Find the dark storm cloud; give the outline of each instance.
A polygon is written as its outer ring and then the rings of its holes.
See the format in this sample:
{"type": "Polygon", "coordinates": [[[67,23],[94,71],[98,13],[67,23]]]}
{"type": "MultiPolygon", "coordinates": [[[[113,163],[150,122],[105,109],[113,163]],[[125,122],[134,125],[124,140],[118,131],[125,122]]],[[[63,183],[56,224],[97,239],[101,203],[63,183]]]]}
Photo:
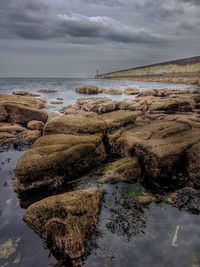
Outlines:
{"type": "MultiPolygon", "coordinates": [[[[1,19],[0,34],[1,38],[12,38],[12,37],[37,40],[54,39],[59,38],[70,42],[74,42],[74,38],[79,38],[79,43],[85,42],[86,38],[91,38],[96,39],[99,43],[99,40],[107,40],[116,42],[131,43],[156,43],[161,42],[161,38],[158,35],[150,33],[142,29],[142,30],[123,24],[116,20],[115,19],[103,16],[88,16],[77,14],[66,14],[62,15],[55,12],[47,5],[38,1],[31,2],[19,0],[15,2],[9,1],[3,7],[0,12],[1,19]]],[[[89,39],[88,42],[92,42],[89,39]]]]}

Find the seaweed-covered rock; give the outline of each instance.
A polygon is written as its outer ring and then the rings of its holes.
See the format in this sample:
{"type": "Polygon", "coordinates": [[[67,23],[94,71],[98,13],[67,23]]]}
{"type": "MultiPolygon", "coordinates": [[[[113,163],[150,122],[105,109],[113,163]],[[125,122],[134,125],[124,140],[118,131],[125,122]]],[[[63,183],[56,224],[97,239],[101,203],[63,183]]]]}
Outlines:
{"type": "Polygon", "coordinates": [[[103,196],[102,190],[95,188],[90,188],[88,189],[74,191],[55,196],[49,197],[30,206],[27,210],[24,217],[25,222],[46,241],[50,249],[57,254],[59,254],[68,259],[73,263],[74,260],[79,259],[86,254],[86,249],[85,245],[88,238],[92,233],[97,222],[100,210],[100,206],[103,196]]]}
{"type": "Polygon", "coordinates": [[[55,135],[49,135],[41,137],[35,142],[34,146],[21,157],[17,164],[16,170],[15,191],[21,193],[42,188],[56,188],[73,179],[84,174],[85,172],[90,170],[105,159],[105,152],[102,140],[102,135],[100,134],[96,135],[80,136],[57,134],[55,135]]]}
{"type": "Polygon", "coordinates": [[[190,187],[186,187],[182,189],[180,189],[164,197],[164,201],[169,204],[171,204],[182,210],[190,212],[194,214],[199,214],[200,212],[200,191],[198,190],[196,190],[190,187]]]}
{"type": "Polygon", "coordinates": [[[77,93],[82,94],[98,94],[99,92],[99,88],[97,86],[91,85],[84,85],[75,89],[77,93]]]}
{"type": "Polygon", "coordinates": [[[101,179],[101,182],[111,182],[109,183],[116,182],[121,182],[119,181],[127,182],[136,181],[138,177],[139,179],[141,172],[141,168],[138,159],[135,157],[126,157],[115,161],[112,163],[108,163],[105,167],[103,175],[101,179]]]}

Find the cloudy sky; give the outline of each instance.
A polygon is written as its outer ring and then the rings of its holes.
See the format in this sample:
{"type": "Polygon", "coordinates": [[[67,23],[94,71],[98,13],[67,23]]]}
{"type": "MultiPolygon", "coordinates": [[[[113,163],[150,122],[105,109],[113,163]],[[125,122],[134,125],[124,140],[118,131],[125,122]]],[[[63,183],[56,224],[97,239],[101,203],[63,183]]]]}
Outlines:
{"type": "Polygon", "coordinates": [[[0,0],[0,77],[93,77],[98,67],[100,73],[146,64],[192,56],[200,55],[200,0],[0,0]]]}

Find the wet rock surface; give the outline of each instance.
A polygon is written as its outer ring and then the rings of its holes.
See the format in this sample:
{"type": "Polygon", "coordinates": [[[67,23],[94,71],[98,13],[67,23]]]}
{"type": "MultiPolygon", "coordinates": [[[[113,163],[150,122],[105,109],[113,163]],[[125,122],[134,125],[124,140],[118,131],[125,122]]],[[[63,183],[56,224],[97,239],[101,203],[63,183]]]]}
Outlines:
{"type": "Polygon", "coordinates": [[[85,247],[85,243],[86,237],[90,235],[94,229],[98,219],[98,215],[100,211],[100,207],[103,196],[103,191],[96,188],[89,188],[91,189],[80,190],[62,194],[60,195],[50,197],[40,201],[30,206],[25,213],[24,219],[28,225],[32,228],[44,239],[54,252],[62,252],[62,256],[63,256],[73,262],[74,260],[79,259],[84,256],[86,252],[85,247]]]}

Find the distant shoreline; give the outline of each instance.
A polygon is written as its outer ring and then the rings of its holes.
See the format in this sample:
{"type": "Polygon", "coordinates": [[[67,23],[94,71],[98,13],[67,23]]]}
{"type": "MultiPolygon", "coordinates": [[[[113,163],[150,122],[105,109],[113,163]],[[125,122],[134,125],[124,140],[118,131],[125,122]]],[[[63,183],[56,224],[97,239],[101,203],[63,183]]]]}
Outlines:
{"type": "Polygon", "coordinates": [[[154,82],[176,83],[180,83],[200,85],[200,56],[188,58],[178,60],[170,61],[159,63],[132,68],[117,71],[108,73],[99,74],[94,77],[97,79],[125,79],[141,81],[154,82]]]}

